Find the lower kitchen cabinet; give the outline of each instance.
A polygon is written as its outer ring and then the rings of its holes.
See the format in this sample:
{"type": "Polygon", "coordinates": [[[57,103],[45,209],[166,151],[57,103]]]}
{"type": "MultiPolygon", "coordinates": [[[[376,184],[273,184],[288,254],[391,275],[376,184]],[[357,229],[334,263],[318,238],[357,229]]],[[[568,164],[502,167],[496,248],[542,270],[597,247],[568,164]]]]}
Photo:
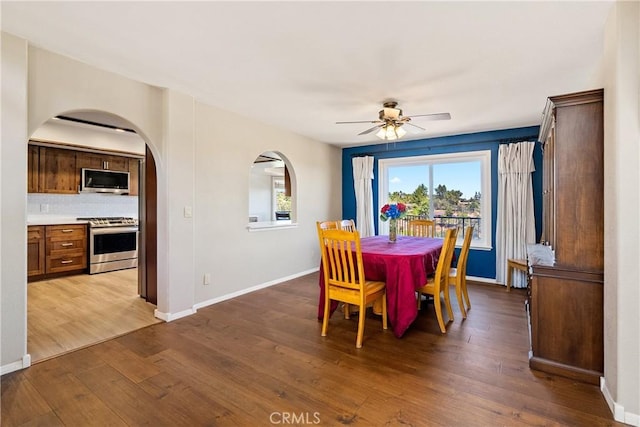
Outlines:
{"type": "Polygon", "coordinates": [[[62,273],[79,273],[85,271],[88,265],[87,226],[83,224],[67,224],[63,225],[29,226],[28,235],[28,280],[38,280],[62,273]],[[39,239],[36,246],[36,235],[39,239]]]}
{"type": "Polygon", "coordinates": [[[45,226],[29,226],[27,236],[27,250],[28,254],[27,263],[27,273],[29,277],[45,274],[45,226]]]}

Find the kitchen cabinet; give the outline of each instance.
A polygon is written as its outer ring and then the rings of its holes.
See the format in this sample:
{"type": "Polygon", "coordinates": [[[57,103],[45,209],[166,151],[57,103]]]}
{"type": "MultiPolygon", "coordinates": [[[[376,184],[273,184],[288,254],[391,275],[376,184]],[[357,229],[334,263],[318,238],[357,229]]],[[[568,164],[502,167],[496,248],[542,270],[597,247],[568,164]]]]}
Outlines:
{"type": "Polygon", "coordinates": [[[38,193],[48,193],[77,194],[79,187],[79,176],[76,172],[76,152],[72,150],[39,146],[38,193]]]}
{"type": "Polygon", "coordinates": [[[27,250],[28,254],[27,261],[27,273],[28,277],[45,274],[45,226],[28,226],[27,241],[27,250]]]}
{"type": "Polygon", "coordinates": [[[76,163],[78,171],[78,176],[80,176],[81,168],[99,169],[129,172],[129,158],[121,156],[98,153],[84,152],[79,152],[75,155],[77,155],[76,163]]]}
{"type": "Polygon", "coordinates": [[[88,261],[87,228],[86,224],[62,224],[64,225],[28,226],[27,244],[28,260],[28,281],[41,280],[66,274],[74,274],[86,272],[88,261]]]}
{"type": "Polygon", "coordinates": [[[27,193],[36,193],[79,194],[82,168],[100,169],[124,172],[130,172],[130,195],[139,195],[139,182],[140,158],[130,157],[113,154],[88,152],[76,150],[67,147],[61,148],[46,145],[28,144],[28,178],[27,193]]]}
{"type": "Polygon", "coordinates": [[[139,186],[140,164],[140,159],[130,158],[129,161],[130,185],[130,190],[129,195],[134,196],[139,196],[139,186]]]}
{"type": "Polygon", "coordinates": [[[28,145],[28,180],[27,193],[37,193],[39,188],[39,147],[34,145],[28,145]]]}
{"type": "Polygon", "coordinates": [[[543,142],[543,243],[549,244],[555,252],[555,264],[551,266],[533,265],[531,281],[531,368],[598,385],[604,369],[603,313],[604,241],[604,170],[603,89],[551,97],[546,106],[539,139],[543,142]]]}
{"type": "Polygon", "coordinates": [[[73,224],[69,225],[52,225],[46,226],[46,243],[45,247],[46,261],[46,274],[55,273],[86,269],[87,265],[87,226],[83,224],[73,224]]]}

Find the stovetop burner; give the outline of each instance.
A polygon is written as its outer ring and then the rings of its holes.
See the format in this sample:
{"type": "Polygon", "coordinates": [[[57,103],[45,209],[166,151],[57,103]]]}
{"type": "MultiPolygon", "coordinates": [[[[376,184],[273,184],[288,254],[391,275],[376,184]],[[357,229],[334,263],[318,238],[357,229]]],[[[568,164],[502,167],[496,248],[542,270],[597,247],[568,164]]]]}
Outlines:
{"type": "Polygon", "coordinates": [[[77,218],[77,220],[87,221],[91,227],[105,227],[128,226],[138,226],[138,220],[134,218],[130,217],[86,217],[84,218],[77,218]]]}

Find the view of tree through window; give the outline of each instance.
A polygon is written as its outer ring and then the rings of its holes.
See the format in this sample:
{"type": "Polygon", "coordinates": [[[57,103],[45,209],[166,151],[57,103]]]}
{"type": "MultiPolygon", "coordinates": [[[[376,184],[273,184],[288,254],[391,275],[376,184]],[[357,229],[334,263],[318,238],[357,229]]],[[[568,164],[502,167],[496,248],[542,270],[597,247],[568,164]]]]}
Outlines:
{"type": "MultiPolygon", "coordinates": [[[[436,219],[436,234],[443,233],[446,228],[454,226],[466,227],[470,225],[474,225],[474,241],[482,241],[481,245],[489,244],[486,240],[489,223],[484,217],[483,210],[488,199],[483,192],[490,184],[490,154],[485,152],[431,156],[425,156],[410,158],[388,159],[380,160],[381,192],[380,206],[390,202],[401,202],[407,205],[407,221],[415,217],[436,219]]],[[[488,210],[485,218],[491,218],[488,210]]]]}

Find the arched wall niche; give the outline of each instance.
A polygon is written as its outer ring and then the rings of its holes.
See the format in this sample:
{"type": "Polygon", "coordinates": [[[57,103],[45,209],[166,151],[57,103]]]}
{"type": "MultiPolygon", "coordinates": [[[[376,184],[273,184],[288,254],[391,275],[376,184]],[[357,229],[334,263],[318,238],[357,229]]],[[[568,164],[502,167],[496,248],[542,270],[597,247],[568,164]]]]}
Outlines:
{"type": "Polygon", "coordinates": [[[282,152],[275,150],[269,150],[257,155],[250,168],[249,203],[249,224],[256,223],[264,225],[270,224],[274,226],[290,225],[296,222],[297,214],[297,186],[295,170],[289,159],[282,152]]]}

